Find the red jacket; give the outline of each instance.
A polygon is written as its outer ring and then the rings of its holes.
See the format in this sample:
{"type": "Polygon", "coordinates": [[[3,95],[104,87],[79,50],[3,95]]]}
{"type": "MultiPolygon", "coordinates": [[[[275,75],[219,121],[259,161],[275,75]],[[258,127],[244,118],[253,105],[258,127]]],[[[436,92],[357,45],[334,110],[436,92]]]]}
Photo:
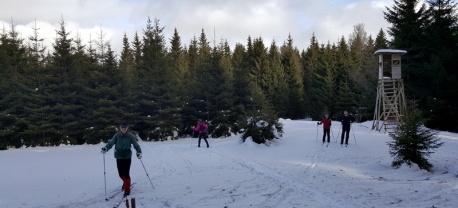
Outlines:
{"type": "Polygon", "coordinates": [[[331,119],[329,118],[324,118],[317,124],[321,125],[319,124],[323,124],[323,129],[330,129],[331,125],[331,119]]]}

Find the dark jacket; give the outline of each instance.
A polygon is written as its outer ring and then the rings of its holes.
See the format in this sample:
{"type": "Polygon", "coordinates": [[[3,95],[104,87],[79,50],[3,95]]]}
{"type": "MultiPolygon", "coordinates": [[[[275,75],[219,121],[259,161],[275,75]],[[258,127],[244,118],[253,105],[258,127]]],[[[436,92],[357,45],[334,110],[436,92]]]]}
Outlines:
{"type": "Polygon", "coordinates": [[[341,122],[343,127],[350,127],[350,124],[354,122],[355,120],[355,118],[351,115],[346,115],[348,116],[342,115],[340,119],[341,122]]]}
{"type": "Polygon", "coordinates": [[[113,145],[115,145],[114,157],[117,159],[130,159],[132,156],[131,145],[133,145],[137,153],[142,153],[141,149],[138,143],[136,138],[133,134],[129,133],[124,134],[121,132],[117,132],[112,138],[106,145],[105,148],[106,146],[107,151],[112,148],[113,145]]]}

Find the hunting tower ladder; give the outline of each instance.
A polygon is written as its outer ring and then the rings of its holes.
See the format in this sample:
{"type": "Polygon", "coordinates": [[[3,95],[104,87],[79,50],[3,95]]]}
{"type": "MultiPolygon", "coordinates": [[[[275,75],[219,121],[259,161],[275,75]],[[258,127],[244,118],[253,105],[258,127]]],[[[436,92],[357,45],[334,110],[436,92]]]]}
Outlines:
{"type": "Polygon", "coordinates": [[[401,76],[401,56],[408,51],[392,49],[381,49],[374,52],[379,58],[379,78],[377,90],[377,96],[372,129],[376,129],[378,131],[384,130],[385,132],[392,133],[396,131],[397,127],[401,124],[403,116],[406,116],[406,101],[404,91],[404,85],[401,76]]]}

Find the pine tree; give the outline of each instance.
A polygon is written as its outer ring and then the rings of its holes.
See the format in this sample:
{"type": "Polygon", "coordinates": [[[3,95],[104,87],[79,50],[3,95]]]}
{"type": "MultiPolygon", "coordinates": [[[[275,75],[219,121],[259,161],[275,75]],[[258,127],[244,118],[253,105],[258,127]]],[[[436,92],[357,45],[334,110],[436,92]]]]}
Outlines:
{"type": "Polygon", "coordinates": [[[13,21],[9,31],[4,30],[1,36],[0,55],[0,71],[2,75],[0,78],[0,115],[1,121],[0,132],[0,149],[5,149],[10,146],[19,147],[23,145],[22,139],[29,136],[27,132],[29,128],[29,122],[27,117],[29,113],[28,109],[30,87],[30,83],[28,83],[26,71],[27,67],[26,60],[26,49],[13,21]]]}
{"type": "Polygon", "coordinates": [[[241,136],[243,141],[246,141],[246,139],[250,138],[256,143],[260,144],[264,144],[268,141],[279,138],[283,132],[283,128],[282,124],[278,120],[278,118],[268,102],[259,86],[252,82],[251,83],[250,102],[248,103],[246,115],[242,117],[239,121],[242,127],[241,136]]]}
{"type": "Polygon", "coordinates": [[[421,111],[415,107],[415,102],[413,105],[409,105],[409,108],[404,118],[403,122],[396,133],[390,135],[393,139],[392,141],[388,142],[390,155],[395,158],[392,162],[392,167],[399,168],[403,163],[411,167],[413,163],[417,164],[419,168],[431,172],[433,165],[426,159],[433,153],[433,149],[436,149],[443,145],[443,144],[437,136],[436,132],[424,127],[424,121],[421,116],[421,111]]]}
{"type": "Polygon", "coordinates": [[[426,83],[418,80],[429,80],[430,76],[428,69],[424,67],[426,61],[428,60],[422,50],[428,44],[426,43],[428,39],[425,35],[424,29],[427,24],[426,6],[424,4],[420,5],[419,0],[396,0],[392,8],[387,8],[387,12],[384,12],[384,17],[392,26],[388,28],[387,33],[393,38],[390,44],[393,48],[405,50],[409,53],[403,57],[402,75],[408,91],[406,94],[411,94],[410,91],[417,97],[423,94],[429,94],[430,88],[426,83]]]}
{"type": "Polygon", "coordinates": [[[208,122],[206,123],[211,123],[210,109],[211,102],[210,104],[209,97],[211,96],[209,90],[214,84],[214,80],[211,76],[212,63],[211,61],[212,57],[211,53],[211,49],[203,28],[197,42],[197,56],[195,60],[195,66],[191,68],[194,81],[194,85],[192,95],[192,99],[191,101],[195,109],[194,114],[199,118],[208,122]]]}
{"type": "Polygon", "coordinates": [[[458,4],[450,0],[427,0],[429,7],[427,12],[429,19],[429,23],[425,29],[428,39],[423,52],[429,55],[429,60],[426,65],[425,74],[428,78],[425,84],[430,92],[427,96],[423,95],[423,106],[424,112],[428,112],[424,115],[429,118],[427,122],[428,127],[452,131],[458,131],[458,126],[447,122],[443,122],[443,117],[454,117],[458,116],[458,105],[455,100],[458,95],[458,74],[457,70],[458,64],[456,57],[458,54],[458,17],[457,13],[458,4]]]}
{"type": "Polygon", "coordinates": [[[79,86],[80,83],[73,81],[76,79],[77,73],[74,69],[74,64],[73,49],[72,43],[73,39],[69,37],[69,33],[66,29],[66,22],[62,19],[60,23],[60,27],[57,32],[57,36],[53,45],[52,61],[50,71],[53,77],[47,87],[48,97],[49,99],[47,104],[51,106],[47,115],[47,122],[50,124],[55,125],[47,131],[54,132],[58,132],[49,141],[51,145],[58,145],[63,142],[77,143],[76,141],[81,135],[76,123],[80,115],[83,103],[79,103],[79,92],[81,93],[79,86]]]}
{"type": "Polygon", "coordinates": [[[135,67],[139,67],[141,63],[142,51],[143,44],[142,43],[139,37],[137,31],[134,36],[134,39],[132,43],[133,49],[133,54],[135,62],[135,67]]]}
{"type": "Polygon", "coordinates": [[[304,90],[302,68],[300,57],[298,51],[293,46],[293,41],[290,36],[287,41],[283,46],[281,50],[283,67],[284,68],[288,83],[289,90],[289,105],[288,107],[289,111],[287,117],[293,119],[302,118],[305,116],[304,109],[305,102],[304,101],[304,90]]]}
{"type": "Polygon", "coordinates": [[[389,43],[386,37],[386,35],[382,28],[381,28],[378,34],[377,35],[375,42],[374,50],[385,49],[389,48],[388,45],[389,43]]]}
{"type": "Polygon", "coordinates": [[[285,75],[285,73],[282,67],[281,58],[281,54],[278,47],[273,40],[269,48],[268,56],[269,62],[269,66],[271,73],[271,78],[272,83],[268,86],[269,88],[267,95],[266,95],[272,105],[273,108],[277,113],[280,117],[284,117],[287,115],[288,109],[287,101],[289,92],[285,75]]]}
{"type": "Polygon", "coordinates": [[[142,56],[139,68],[139,77],[141,81],[138,84],[139,89],[136,93],[138,102],[137,110],[142,118],[136,121],[137,125],[135,128],[139,130],[142,137],[144,137],[148,140],[161,141],[169,139],[174,139],[179,135],[177,134],[180,123],[177,110],[179,106],[176,91],[171,85],[170,79],[174,78],[167,68],[167,62],[165,40],[163,32],[164,28],[160,26],[159,19],[155,19],[153,23],[148,17],[147,26],[144,32],[142,51],[142,56]]]}
{"type": "Polygon", "coordinates": [[[334,107],[336,79],[336,47],[329,43],[323,48],[322,48],[320,53],[321,55],[317,67],[314,71],[313,78],[314,76],[313,83],[314,93],[313,97],[314,101],[312,105],[314,110],[311,115],[313,119],[319,119],[326,113],[332,114],[334,111],[334,107]]]}
{"type": "Polygon", "coordinates": [[[212,137],[226,137],[231,135],[234,124],[237,120],[237,118],[234,114],[233,105],[234,101],[233,100],[233,69],[231,61],[231,55],[229,46],[227,41],[222,41],[217,47],[213,49],[212,56],[213,68],[210,72],[213,81],[209,85],[208,91],[210,92],[209,100],[212,107],[210,111],[212,116],[211,122],[215,125],[211,126],[212,137]]]}
{"type": "Polygon", "coordinates": [[[303,79],[305,102],[305,107],[304,109],[307,116],[316,119],[320,118],[321,112],[316,110],[315,107],[317,98],[317,94],[315,92],[315,73],[317,69],[318,71],[319,65],[320,51],[320,47],[317,40],[315,35],[313,34],[310,40],[310,45],[307,50],[302,52],[301,57],[302,62],[303,66],[303,79]]]}
{"type": "Polygon", "coordinates": [[[200,100],[195,98],[196,88],[198,82],[197,80],[198,72],[197,74],[198,60],[198,47],[197,38],[194,36],[190,43],[188,48],[185,52],[186,59],[187,65],[185,66],[188,70],[186,77],[186,88],[184,88],[182,96],[183,96],[183,105],[181,113],[182,121],[184,128],[184,132],[188,134],[193,135],[193,130],[192,128],[200,117],[201,116],[196,114],[199,110],[201,104],[200,100]]]}
{"type": "MultiPolygon", "coordinates": [[[[245,122],[245,116],[243,116],[247,114],[247,107],[250,100],[250,84],[249,71],[247,65],[247,60],[248,58],[247,51],[242,44],[236,44],[234,51],[232,55],[232,62],[234,69],[234,78],[233,87],[234,91],[232,96],[233,96],[234,107],[233,110],[235,115],[237,115],[237,121],[233,131],[238,132],[242,127],[242,123],[238,121],[245,122]]],[[[249,37],[249,43],[251,40],[249,37]]]]}
{"type": "Polygon", "coordinates": [[[374,43],[370,35],[368,37],[363,24],[359,24],[354,27],[354,30],[349,39],[351,63],[349,73],[349,79],[351,87],[354,91],[354,97],[356,106],[352,110],[353,113],[361,119],[363,114],[365,115],[365,119],[370,119],[373,114],[370,113],[373,109],[375,99],[374,94],[376,94],[377,78],[377,57],[373,55],[374,51],[374,43]]]}
{"type": "Polygon", "coordinates": [[[167,58],[166,64],[169,68],[167,74],[165,86],[166,84],[168,86],[165,93],[166,94],[168,110],[164,110],[168,114],[163,114],[167,120],[167,122],[164,126],[168,128],[170,132],[175,132],[176,136],[170,137],[172,139],[176,139],[178,135],[183,133],[184,125],[182,121],[182,112],[184,101],[184,96],[185,90],[188,85],[186,79],[189,75],[189,70],[187,61],[183,47],[181,42],[181,38],[178,33],[176,28],[172,37],[170,40],[171,47],[170,51],[167,55],[166,60],[167,58]]]}

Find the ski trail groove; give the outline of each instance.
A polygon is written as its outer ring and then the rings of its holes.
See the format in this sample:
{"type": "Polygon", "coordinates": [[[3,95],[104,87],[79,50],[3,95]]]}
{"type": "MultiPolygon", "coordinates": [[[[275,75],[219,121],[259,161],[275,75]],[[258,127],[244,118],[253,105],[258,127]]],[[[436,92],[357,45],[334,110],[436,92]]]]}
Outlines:
{"type": "MultiPolygon", "coordinates": [[[[226,158],[232,161],[249,170],[257,175],[264,175],[264,176],[277,184],[283,188],[274,193],[261,203],[265,207],[277,207],[274,205],[279,205],[284,202],[287,198],[287,194],[295,191],[300,192],[302,196],[308,196],[318,204],[322,204],[321,208],[322,207],[342,207],[338,202],[324,194],[316,190],[309,188],[305,182],[279,172],[259,163],[255,163],[244,161],[230,153],[225,153],[221,151],[218,152],[212,149],[212,152],[221,157],[226,158]],[[284,197],[281,196],[276,199],[280,192],[284,197]]],[[[314,161],[318,156],[319,152],[317,152],[314,157],[314,161]]],[[[316,167],[317,162],[315,161],[315,165],[316,167]]]]}

